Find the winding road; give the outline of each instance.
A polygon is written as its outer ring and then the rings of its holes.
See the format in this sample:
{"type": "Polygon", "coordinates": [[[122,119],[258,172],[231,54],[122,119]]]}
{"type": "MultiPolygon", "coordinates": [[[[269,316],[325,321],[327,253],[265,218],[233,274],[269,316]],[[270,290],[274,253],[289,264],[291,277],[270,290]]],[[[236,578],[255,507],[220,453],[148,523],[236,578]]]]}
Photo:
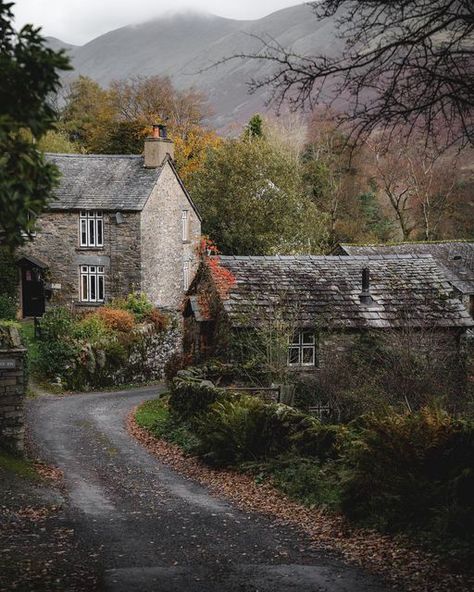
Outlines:
{"type": "Polygon", "coordinates": [[[308,541],[297,531],[256,514],[245,513],[211,494],[203,487],[181,476],[161,463],[129,435],[125,428],[125,418],[133,407],[155,396],[161,389],[155,386],[121,392],[82,394],[61,397],[43,396],[31,401],[28,407],[28,420],[34,445],[41,459],[63,470],[66,490],[66,513],[69,523],[88,550],[98,552],[100,590],[122,592],[382,592],[388,589],[379,581],[364,572],[310,548],[308,541]]]}

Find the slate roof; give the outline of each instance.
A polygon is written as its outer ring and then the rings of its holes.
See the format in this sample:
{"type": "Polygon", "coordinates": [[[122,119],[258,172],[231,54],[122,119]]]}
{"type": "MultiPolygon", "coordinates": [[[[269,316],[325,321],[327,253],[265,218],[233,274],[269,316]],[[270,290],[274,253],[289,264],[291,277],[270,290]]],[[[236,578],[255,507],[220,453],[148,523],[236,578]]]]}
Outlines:
{"type": "Polygon", "coordinates": [[[223,256],[219,259],[222,265],[233,273],[236,279],[223,303],[233,326],[257,326],[277,309],[289,318],[295,319],[300,327],[326,326],[335,329],[359,329],[397,328],[406,326],[425,327],[472,327],[474,322],[461,302],[453,297],[451,285],[447,282],[432,256],[401,255],[395,256],[310,256],[243,257],[223,256]],[[366,306],[360,302],[362,271],[365,267],[370,268],[372,304],[366,306]]]}
{"type": "Polygon", "coordinates": [[[55,201],[50,204],[50,210],[73,210],[90,209],[113,210],[142,210],[149,196],[161,173],[162,168],[146,169],[143,165],[143,157],[131,155],[89,155],[67,154],[48,154],[47,159],[58,167],[61,173],[60,185],[55,192],[55,201]]]}
{"type": "Polygon", "coordinates": [[[363,245],[341,244],[335,252],[339,254],[356,255],[416,254],[421,255],[432,255],[444,273],[446,277],[461,294],[474,294],[474,242],[461,241],[443,242],[405,243],[387,245],[363,245]]]}

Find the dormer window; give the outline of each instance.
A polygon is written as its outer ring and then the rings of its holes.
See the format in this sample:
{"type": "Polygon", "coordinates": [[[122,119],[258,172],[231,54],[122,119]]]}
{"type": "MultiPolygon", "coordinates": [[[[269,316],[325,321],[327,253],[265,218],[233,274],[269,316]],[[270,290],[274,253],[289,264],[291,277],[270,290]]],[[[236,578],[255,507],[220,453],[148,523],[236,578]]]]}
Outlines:
{"type": "Polygon", "coordinates": [[[103,247],[104,243],[104,235],[103,212],[98,210],[93,210],[89,211],[80,211],[80,247],[103,247]]]}

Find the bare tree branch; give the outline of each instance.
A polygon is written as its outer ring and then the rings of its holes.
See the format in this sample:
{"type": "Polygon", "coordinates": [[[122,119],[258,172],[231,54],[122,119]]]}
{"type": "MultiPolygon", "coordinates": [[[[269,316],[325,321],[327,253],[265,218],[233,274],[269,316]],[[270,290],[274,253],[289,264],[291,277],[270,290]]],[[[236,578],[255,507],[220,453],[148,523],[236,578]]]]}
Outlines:
{"type": "Polygon", "coordinates": [[[352,123],[350,137],[355,143],[365,140],[374,130],[390,135],[394,130],[407,129],[407,136],[422,134],[439,148],[456,144],[463,147],[474,144],[474,130],[472,114],[474,103],[474,5],[472,0],[323,0],[310,3],[317,20],[333,19],[337,37],[342,43],[340,53],[333,57],[326,55],[298,55],[271,37],[256,37],[262,46],[254,53],[241,53],[225,59],[220,63],[239,58],[259,60],[276,66],[269,75],[249,81],[250,93],[266,87],[271,90],[269,101],[279,110],[285,102],[292,110],[310,110],[320,103],[332,104],[336,101],[345,105],[339,120],[352,123]]]}

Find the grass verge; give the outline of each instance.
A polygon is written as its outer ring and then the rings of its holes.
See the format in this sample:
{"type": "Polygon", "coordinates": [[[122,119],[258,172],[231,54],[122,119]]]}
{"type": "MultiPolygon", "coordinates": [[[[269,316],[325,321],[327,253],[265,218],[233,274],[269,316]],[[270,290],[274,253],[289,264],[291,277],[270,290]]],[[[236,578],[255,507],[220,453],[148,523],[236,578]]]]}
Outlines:
{"type": "Polygon", "coordinates": [[[29,460],[0,449],[0,471],[7,473],[13,474],[19,477],[25,478],[36,481],[41,480],[32,462],[29,460]]]}
{"type": "Polygon", "coordinates": [[[163,394],[159,398],[148,401],[138,407],[135,417],[138,425],[151,433],[156,437],[178,445],[187,453],[191,453],[197,444],[197,437],[183,424],[179,425],[174,421],[170,415],[168,404],[169,395],[163,394]]]}

